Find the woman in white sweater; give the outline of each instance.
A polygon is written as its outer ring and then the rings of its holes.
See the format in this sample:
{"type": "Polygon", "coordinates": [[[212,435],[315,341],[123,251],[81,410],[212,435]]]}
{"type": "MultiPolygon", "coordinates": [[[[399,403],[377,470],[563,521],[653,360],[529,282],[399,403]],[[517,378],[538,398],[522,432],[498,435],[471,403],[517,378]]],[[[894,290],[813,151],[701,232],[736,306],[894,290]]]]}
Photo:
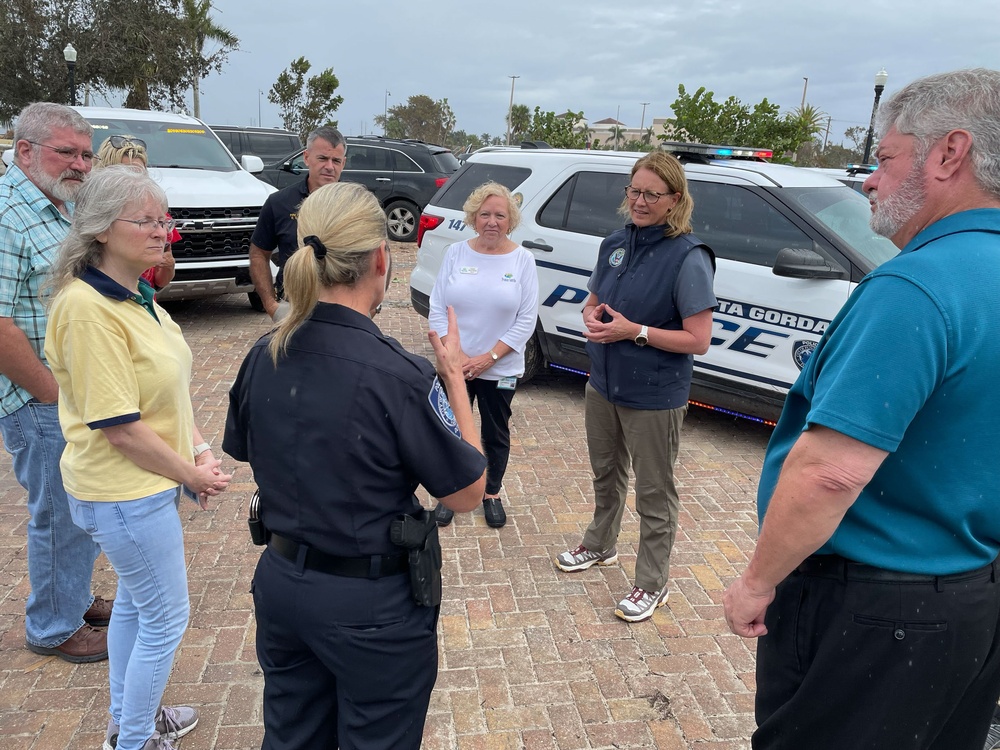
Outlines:
{"type": "MultiPolygon", "coordinates": [[[[535,329],[538,303],[537,278],[534,255],[508,237],[520,221],[520,210],[507,187],[491,181],[476,189],[465,202],[466,222],[478,236],[449,246],[430,297],[429,326],[445,340],[447,333],[447,307],[454,307],[465,357],[463,365],[470,402],[478,403],[482,426],[482,442],[488,462],[484,509],[487,525],[498,529],[506,523],[506,514],[500,498],[500,491],[509,456],[511,405],[519,376],[524,373],[524,349],[535,329]]],[[[435,512],[438,524],[443,526],[451,522],[454,512],[439,504],[435,512]]]]}

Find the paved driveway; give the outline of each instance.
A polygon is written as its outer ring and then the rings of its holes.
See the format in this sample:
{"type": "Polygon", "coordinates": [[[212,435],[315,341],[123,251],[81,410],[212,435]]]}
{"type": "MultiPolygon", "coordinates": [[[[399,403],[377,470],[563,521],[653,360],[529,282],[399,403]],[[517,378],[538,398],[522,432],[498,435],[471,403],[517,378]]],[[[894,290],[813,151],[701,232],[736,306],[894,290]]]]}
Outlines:
{"type": "MultiPolygon", "coordinates": [[[[632,496],[619,542],[620,565],[567,574],[555,570],[553,555],[578,543],[592,512],[590,474],[583,427],[583,379],[553,372],[520,389],[514,402],[511,460],[503,493],[510,521],[499,531],[486,527],[481,510],[459,516],[443,533],[445,587],[440,626],[440,671],[427,722],[424,746],[428,750],[573,750],[589,748],[747,748],[752,727],[754,645],[729,634],[721,617],[722,588],[744,565],[756,534],[755,489],[769,428],[693,408],[685,423],[678,468],[682,511],[672,562],[669,602],[649,621],[628,626],[613,615],[614,604],[630,590],[638,532],[632,496]]],[[[255,656],[250,579],[259,552],[248,540],[245,505],[254,484],[247,466],[228,462],[236,470],[230,493],[206,512],[182,505],[193,614],[168,686],[164,702],[197,704],[202,716],[198,729],[182,741],[183,750],[247,750],[260,747],[262,680],[255,656]]],[[[0,747],[39,750],[100,748],[108,707],[106,665],[73,665],[24,650],[23,609],[29,586],[26,573],[24,493],[13,478],[8,454],[0,451],[0,747]]],[[[208,441],[218,447],[227,409],[227,391],[249,345],[267,329],[265,316],[252,313],[243,295],[172,306],[195,355],[195,415],[208,441]]],[[[425,322],[410,309],[408,282],[415,245],[393,254],[399,267],[378,324],[412,350],[428,353],[425,322]]],[[[97,564],[95,592],[113,596],[114,573],[102,555],[97,564]]]]}

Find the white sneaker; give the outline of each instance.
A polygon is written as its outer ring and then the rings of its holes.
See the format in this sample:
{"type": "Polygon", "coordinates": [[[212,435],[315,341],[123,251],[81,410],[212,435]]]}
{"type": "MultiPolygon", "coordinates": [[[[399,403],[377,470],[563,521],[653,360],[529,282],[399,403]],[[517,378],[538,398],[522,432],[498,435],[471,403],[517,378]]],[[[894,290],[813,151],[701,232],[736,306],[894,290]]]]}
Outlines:
{"type": "Polygon", "coordinates": [[[631,593],[617,605],[615,613],[619,618],[629,622],[637,622],[645,620],[652,616],[656,608],[664,605],[668,597],[668,590],[666,586],[660,591],[646,591],[635,586],[631,593]]]}

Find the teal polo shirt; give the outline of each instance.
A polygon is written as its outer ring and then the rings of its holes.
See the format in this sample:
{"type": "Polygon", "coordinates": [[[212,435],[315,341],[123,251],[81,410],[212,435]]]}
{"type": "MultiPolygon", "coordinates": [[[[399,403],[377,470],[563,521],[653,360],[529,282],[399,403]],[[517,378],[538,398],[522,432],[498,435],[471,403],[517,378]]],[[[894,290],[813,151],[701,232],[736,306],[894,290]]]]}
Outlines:
{"type": "Polygon", "coordinates": [[[762,522],[784,461],[801,432],[818,424],[890,453],[819,554],[838,554],[856,561],[898,571],[942,575],[975,569],[992,561],[1000,551],[1000,363],[1000,209],[978,209],[947,216],[921,231],[898,255],[867,275],[835,318],[790,391],[767,450],[758,493],[759,516],[762,522]]]}

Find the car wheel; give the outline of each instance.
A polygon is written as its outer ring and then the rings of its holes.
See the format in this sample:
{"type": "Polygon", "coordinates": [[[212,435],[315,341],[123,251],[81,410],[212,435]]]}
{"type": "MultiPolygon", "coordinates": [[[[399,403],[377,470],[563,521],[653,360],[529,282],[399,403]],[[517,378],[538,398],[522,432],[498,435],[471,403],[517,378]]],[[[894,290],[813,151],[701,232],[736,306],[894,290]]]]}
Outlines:
{"type": "Polygon", "coordinates": [[[265,312],[265,308],[261,299],[255,291],[248,292],[248,297],[251,308],[256,312],[262,313],[265,312]]]}
{"type": "Polygon", "coordinates": [[[540,346],[538,342],[537,336],[533,335],[526,344],[524,355],[525,363],[524,373],[519,380],[520,385],[528,382],[538,375],[544,363],[540,346]]]}
{"type": "Polygon", "coordinates": [[[385,211],[387,218],[388,235],[391,240],[399,242],[414,242],[416,237],[420,212],[415,205],[406,201],[395,201],[386,206],[385,211]]]}

